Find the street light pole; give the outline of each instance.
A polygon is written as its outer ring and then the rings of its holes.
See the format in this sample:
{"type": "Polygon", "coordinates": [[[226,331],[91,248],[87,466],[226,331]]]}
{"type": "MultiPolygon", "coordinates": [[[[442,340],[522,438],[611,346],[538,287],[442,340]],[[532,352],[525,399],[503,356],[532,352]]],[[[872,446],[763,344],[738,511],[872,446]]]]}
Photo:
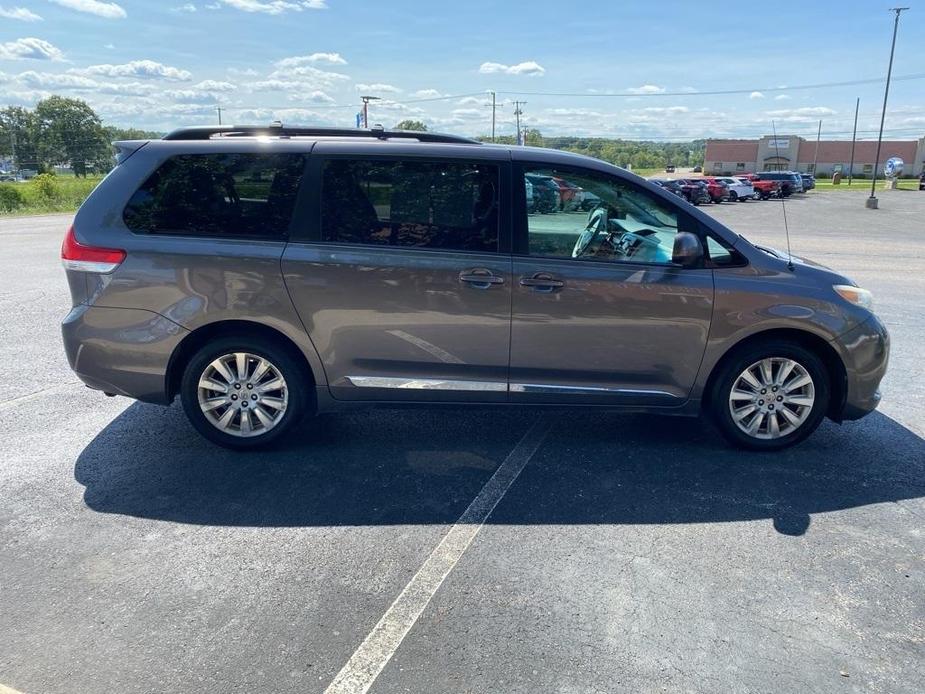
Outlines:
{"type": "Polygon", "coordinates": [[[368,105],[370,101],[379,99],[379,97],[366,95],[368,96],[361,96],[363,103],[362,111],[363,127],[367,129],[369,128],[368,119],[368,105]]]}
{"type": "Polygon", "coordinates": [[[848,186],[852,185],[854,159],[855,157],[855,151],[859,102],[859,97],[856,98],[856,108],[855,112],[850,161],[848,175],[848,186]]]}
{"type": "Polygon", "coordinates": [[[888,69],[886,81],[884,98],[876,153],[873,171],[871,190],[871,194],[865,204],[868,209],[877,209],[878,203],[875,193],[875,189],[877,178],[877,171],[879,167],[886,108],[887,104],[896,41],[898,30],[898,25],[901,12],[910,9],[907,7],[897,7],[889,9],[895,13],[894,25],[888,69]]]}
{"type": "Polygon", "coordinates": [[[496,93],[492,89],[491,93],[492,101],[492,113],[491,136],[491,141],[494,143],[496,140],[495,132],[496,128],[496,93]]]}
{"type": "Polygon", "coordinates": [[[520,117],[523,113],[521,106],[526,104],[528,102],[522,101],[514,101],[515,109],[514,113],[516,121],[516,145],[521,145],[525,143],[522,139],[520,124],[520,117]]]}

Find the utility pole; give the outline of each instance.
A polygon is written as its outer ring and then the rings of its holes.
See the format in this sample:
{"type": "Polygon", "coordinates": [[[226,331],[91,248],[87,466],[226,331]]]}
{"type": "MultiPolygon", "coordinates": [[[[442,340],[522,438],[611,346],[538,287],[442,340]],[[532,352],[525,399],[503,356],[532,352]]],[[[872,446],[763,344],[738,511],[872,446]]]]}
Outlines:
{"type": "Polygon", "coordinates": [[[218,115],[218,124],[222,126],[222,107],[220,106],[216,106],[216,110],[218,115]]]}
{"type": "Polygon", "coordinates": [[[521,130],[520,123],[520,117],[523,113],[521,106],[526,104],[526,101],[514,101],[515,109],[514,113],[516,121],[516,127],[517,139],[516,144],[523,145],[524,141],[521,130]]]}
{"type": "Polygon", "coordinates": [[[875,189],[877,177],[877,171],[879,167],[886,108],[887,104],[896,41],[898,30],[898,25],[901,12],[910,9],[907,7],[897,7],[889,9],[895,13],[894,25],[891,48],[886,81],[885,90],[877,147],[873,171],[871,190],[871,194],[865,204],[868,209],[878,209],[878,203],[875,193],[875,189]]]}
{"type": "Polygon", "coordinates": [[[361,96],[363,103],[362,110],[362,114],[363,128],[369,129],[368,109],[368,105],[370,101],[375,100],[379,100],[379,97],[366,95],[368,96],[361,96]]]}
{"type": "Polygon", "coordinates": [[[820,141],[822,120],[820,118],[818,126],[816,145],[814,155],[813,168],[812,173],[814,177],[816,175],[816,171],[818,159],[818,153],[820,141]]]}
{"type": "Polygon", "coordinates": [[[859,96],[856,100],[856,107],[854,119],[854,124],[850,160],[848,176],[848,186],[851,186],[853,175],[853,168],[855,153],[856,136],[859,106],[859,96]]]}
{"type": "Polygon", "coordinates": [[[491,141],[494,143],[496,140],[495,134],[496,120],[496,94],[494,90],[489,93],[491,93],[492,103],[492,110],[491,133],[491,141]]]}
{"type": "Polygon", "coordinates": [[[15,131],[11,130],[10,134],[11,142],[11,159],[14,170],[18,170],[16,162],[16,136],[15,131]]]}

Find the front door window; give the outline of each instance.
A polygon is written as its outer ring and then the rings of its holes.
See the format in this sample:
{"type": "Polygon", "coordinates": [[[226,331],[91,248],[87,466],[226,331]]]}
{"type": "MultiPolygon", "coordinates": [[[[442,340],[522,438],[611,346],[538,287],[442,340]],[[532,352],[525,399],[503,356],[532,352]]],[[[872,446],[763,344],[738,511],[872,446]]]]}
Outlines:
{"type": "Polygon", "coordinates": [[[615,178],[593,172],[573,172],[548,169],[532,169],[525,172],[525,187],[533,193],[527,199],[528,252],[532,256],[635,263],[671,264],[674,237],[685,223],[680,221],[679,208],[644,190],[615,178]]]}

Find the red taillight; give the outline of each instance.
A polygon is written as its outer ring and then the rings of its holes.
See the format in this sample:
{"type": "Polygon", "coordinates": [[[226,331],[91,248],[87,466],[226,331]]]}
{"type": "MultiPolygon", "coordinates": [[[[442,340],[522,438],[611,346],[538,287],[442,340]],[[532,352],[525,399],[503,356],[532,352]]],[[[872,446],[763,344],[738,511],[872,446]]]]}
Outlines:
{"type": "Polygon", "coordinates": [[[115,270],[125,258],[127,253],[123,250],[98,247],[84,245],[78,242],[72,225],[68,230],[63,242],[61,250],[62,263],[66,269],[86,272],[103,273],[109,273],[115,270]]]}

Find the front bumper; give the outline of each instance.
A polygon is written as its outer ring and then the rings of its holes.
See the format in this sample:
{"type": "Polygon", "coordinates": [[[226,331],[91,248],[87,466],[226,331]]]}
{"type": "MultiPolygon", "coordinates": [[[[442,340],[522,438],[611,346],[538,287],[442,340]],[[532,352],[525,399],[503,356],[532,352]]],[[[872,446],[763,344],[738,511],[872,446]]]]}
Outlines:
{"type": "Polygon", "coordinates": [[[858,419],[873,411],[878,406],[881,399],[880,383],[887,370],[890,347],[890,338],[886,329],[876,316],[871,317],[837,339],[843,355],[847,379],[845,401],[838,420],[851,420],[858,419]]]}
{"type": "Polygon", "coordinates": [[[69,364],[78,377],[89,387],[163,405],[168,402],[166,376],[171,355],[188,332],[185,328],[156,313],[139,309],[97,307],[83,304],[73,307],[62,323],[62,336],[69,364]]]}

